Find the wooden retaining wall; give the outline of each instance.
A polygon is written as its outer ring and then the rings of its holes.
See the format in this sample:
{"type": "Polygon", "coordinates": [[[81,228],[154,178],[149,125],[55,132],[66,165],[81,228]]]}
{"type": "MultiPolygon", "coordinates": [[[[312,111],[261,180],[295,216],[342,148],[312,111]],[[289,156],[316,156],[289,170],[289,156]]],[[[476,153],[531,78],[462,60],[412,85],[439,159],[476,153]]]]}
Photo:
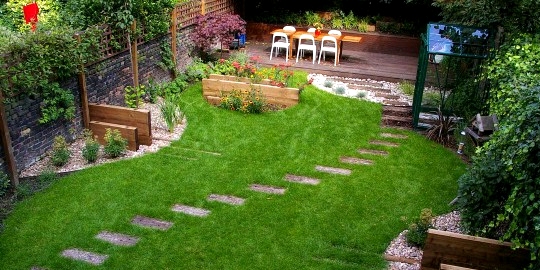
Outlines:
{"type": "Polygon", "coordinates": [[[488,270],[497,269],[502,270],[525,269],[530,261],[530,255],[528,250],[520,249],[512,249],[510,242],[502,242],[497,240],[431,229],[429,229],[421,264],[421,270],[458,269],[467,269],[488,270]]]}
{"type": "Polygon", "coordinates": [[[138,150],[140,144],[145,145],[152,145],[151,120],[150,111],[143,109],[135,109],[112,105],[96,104],[93,103],[89,105],[90,128],[97,137],[101,144],[105,143],[103,138],[106,128],[117,129],[119,130],[124,138],[128,139],[128,149],[134,151],[138,150]]]}
{"type": "Polygon", "coordinates": [[[203,91],[203,95],[208,102],[214,105],[218,105],[222,96],[235,90],[246,91],[253,89],[260,91],[266,99],[267,103],[278,105],[286,108],[298,104],[299,100],[299,89],[295,88],[283,88],[271,85],[269,85],[269,81],[261,82],[263,83],[252,84],[248,78],[241,78],[234,76],[211,75],[210,78],[202,80],[203,91]]]}

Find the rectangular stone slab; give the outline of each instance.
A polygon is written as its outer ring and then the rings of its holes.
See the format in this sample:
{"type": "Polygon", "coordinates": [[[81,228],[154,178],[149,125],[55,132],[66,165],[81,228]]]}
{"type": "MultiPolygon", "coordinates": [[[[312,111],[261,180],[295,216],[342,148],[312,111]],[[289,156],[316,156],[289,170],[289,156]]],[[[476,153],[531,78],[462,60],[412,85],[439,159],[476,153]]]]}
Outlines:
{"type": "Polygon", "coordinates": [[[217,201],[228,204],[233,205],[240,205],[244,204],[245,199],[229,195],[226,195],[210,194],[207,199],[210,201],[217,201]]]}
{"type": "Polygon", "coordinates": [[[139,240],[139,238],[137,237],[127,235],[118,233],[114,233],[106,231],[103,231],[96,235],[96,238],[110,243],[114,245],[123,246],[134,246],[139,240]]]}
{"type": "Polygon", "coordinates": [[[358,149],[358,152],[361,154],[367,154],[380,155],[384,156],[388,155],[388,152],[386,151],[381,150],[367,149],[358,149]]]}
{"type": "Polygon", "coordinates": [[[108,255],[99,254],[82,250],[74,248],[73,249],[69,249],[65,250],[62,252],[62,256],[68,258],[75,260],[86,262],[95,265],[101,265],[108,257],[108,255]]]}
{"type": "Polygon", "coordinates": [[[132,219],[132,224],[133,224],[144,227],[149,228],[161,230],[167,230],[174,224],[171,222],[142,216],[137,216],[132,219]]]}
{"type": "Polygon", "coordinates": [[[206,209],[189,206],[185,205],[177,204],[172,207],[172,211],[194,216],[203,217],[208,216],[211,212],[211,211],[206,209]]]}
{"type": "Polygon", "coordinates": [[[352,157],[341,157],[340,160],[341,162],[350,164],[367,165],[372,165],[373,163],[373,161],[371,160],[363,159],[352,157]]]}
{"type": "Polygon", "coordinates": [[[318,165],[315,168],[317,171],[329,173],[334,174],[345,175],[349,175],[353,172],[351,170],[347,169],[330,167],[318,165]]]}
{"type": "Polygon", "coordinates": [[[398,145],[400,144],[391,142],[375,140],[372,140],[371,139],[370,144],[386,146],[391,147],[395,147],[400,146],[398,145]]]}
{"type": "Polygon", "coordinates": [[[294,175],[290,174],[288,174],[285,176],[285,180],[291,182],[305,184],[313,185],[317,185],[321,182],[320,181],[319,179],[303,176],[294,175]]]}
{"type": "Polygon", "coordinates": [[[250,189],[254,191],[272,194],[276,194],[283,195],[287,189],[278,187],[264,185],[258,184],[252,184],[251,186],[250,184],[250,189]]]}

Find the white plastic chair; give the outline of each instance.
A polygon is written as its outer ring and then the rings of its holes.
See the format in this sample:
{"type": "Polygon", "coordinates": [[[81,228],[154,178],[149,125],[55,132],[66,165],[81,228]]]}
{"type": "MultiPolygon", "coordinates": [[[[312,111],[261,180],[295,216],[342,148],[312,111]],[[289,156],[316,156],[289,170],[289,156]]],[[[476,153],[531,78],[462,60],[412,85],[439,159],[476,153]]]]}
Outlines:
{"type": "Polygon", "coordinates": [[[315,39],[314,39],[313,35],[309,34],[303,34],[299,36],[297,51],[296,62],[298,62],[299,57],[301,50],[303,54],[304,49],[305,50],[309,50],[313,52],[313,64],[315,63],[316,51],[315,39]]]}
{"type": "Polygon", "coordinates": [[[295,32],[296,30],[297,29],[293,26],[285,26],[284,25],[283,30],[288,32],[289,31],[295,32]]]}
{"type": "Polygon", "coordinates": [[[338,30],[332,29],[334,30],[329,30],[328,34],[330,35],[334,35],[341,36],[342,34],[340,30],[338,30]]]}
{"type": "Polygon", "coordinates": [[[321,56],[322,54],[324,60],[326,52],[333,52],[335,56],[334,62],[334,66],[338,65],[337,64],[338,54],[337,41],[335,37],[331,36],[324,36],[321,41],[321,46],[319,55],[318,60],[318,64],[320,64],[321,56]]]}
{"type": "Polygon", "coordinates": [[[275,48],[276,54],[276,58],[279,53],[279,49],[284,48],[286,51],[286,63],[288,60],[288,55],[290,43],[286,34],[282,32],[276,32],[273,34],[272,41],[272,45],[270,55],[270,60],[272,59],[272,55],[275,48]]]}
{"type": "Polygon", "coordinates": [[[312,27],[310,28],[308,28],[307,32],[310,33],[315,33],[316,29],[317,28],[312,27]]]}

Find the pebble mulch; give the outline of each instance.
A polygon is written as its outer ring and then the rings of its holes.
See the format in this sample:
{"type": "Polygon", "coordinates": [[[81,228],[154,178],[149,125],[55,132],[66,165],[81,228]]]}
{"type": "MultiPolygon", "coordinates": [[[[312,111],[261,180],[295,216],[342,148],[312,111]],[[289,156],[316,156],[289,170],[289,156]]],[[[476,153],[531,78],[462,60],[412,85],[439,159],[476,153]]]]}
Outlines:
{"type": "MultiPolygon", "coordinates": [[[[406,238],[407,229],[398,235],[390,244],[385,251],[385,255],[411,259],[421,261],[423,253],[421,249],[407,245],[406,238]]],[[[460,227],[460,216],[458,211],[452,211],[452,212],[439,216],[435,217],[432,223],[434,229],[459,233],[463,233],[460,227]]],[[[388,270],[420,270],[420,264],[413,264],[398,262],[389,262],[388,270]]]]}
{"type": "Polygon", "coordinates": [[[84,146],[84,140],[82,137],[78,138],[68,146],[72,154],[68,163],[61,167],[57,167],[51,166],[50,158],[47,154],[31,166],[21,171],[19,177],[23,178],[25,177],[36,176],[42,173],[46,168],[52,168],[58,173],[75,171],[99,164],[111,162],[134,157],[141,155],[147,152],[155,152],[161,148],[170,145],[171,141],[175,140],[180,138],[187,124],[185,120],[180,124],[176,126],[173,132],[169,132],[164,121],[158,104],[145,103],[141,107],[141,109],[146,109],[151,112],[152,132],[153,142],[152,140],[152,145],[140,145],[139,150],[135,151],[126,151],[125,155],[118,158],[112,159],[105,157],[101,150],[96,162],[89,164],[82,156],[82,150],[84,146]]]}
{"type": "Polygon", "coordinates": [[[390,82],[365,79],[348,78],[335,76],[329,76],[321,74],[309,74],[307,79],[313,79],[312,84],[323,91],[351,98],[360,98],[374,102],[381,103],[385,103],[385,96],[394,96],[396,101],[407,103],[408,105],[412,105],[412,97],[405,95],[399,88],[399,83],[394,83],[390,82]],[[339,94],[338,93],[338,87],[345,91],[339,94]],[[368,86],[363,90],[358,88],[358,86],[368,86]],[[380,92],[388,93],[385,95],[380,95],[380,92]],[[365,90],[366,89],[372,89],[370,90],[365,90]]]}

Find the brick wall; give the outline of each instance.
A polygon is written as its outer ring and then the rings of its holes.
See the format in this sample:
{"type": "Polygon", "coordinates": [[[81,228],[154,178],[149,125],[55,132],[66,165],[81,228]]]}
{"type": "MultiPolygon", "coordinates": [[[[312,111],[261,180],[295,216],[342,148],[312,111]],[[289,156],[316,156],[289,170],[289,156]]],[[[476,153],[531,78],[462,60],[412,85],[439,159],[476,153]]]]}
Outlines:
{"type": "MultiPolygon", "coordinates": [[[[77,76],[73,77],[60,85],[64,88],[69,89],[75,97],[76,117],[72,121],[59,120],[46,124],[39,124],[41,99],[37,97],[31,98],[23,97],[5,106],[7,123],[12,142],[13,150],[17,168],[19,172],[33,164],[40,159],[51,149],[55,136],[63,135],[70,142],[82,133],[83,129],[80,90],[77,76]]],[[[133,85],[133,72],[131,64],[131,57],[129,49],[86,67],[85,71],[87,87],[88,102],[125,106],[124,95],[124,88],[129,85],[133,85]]],[[[159,63],[162,61],[161,44],[166,41],[170,45],[172,35],[168,34],[155,39],[138,45],[139,71],[139,82],[144,85],[151,78],[157,82],[166,82],[172,79],[171,74],[167,71],[160,67],[159,63]]],[[[180,71],[184,70],[187,65],[192,62],[190,55],[192,44],[189,40],[189,35],[194,27],[180,29],[177,35],[177,65],[180,71]]],[[[0,169],[7,173],[7,167],[4,149],[0,146],[0,169]]]]}

